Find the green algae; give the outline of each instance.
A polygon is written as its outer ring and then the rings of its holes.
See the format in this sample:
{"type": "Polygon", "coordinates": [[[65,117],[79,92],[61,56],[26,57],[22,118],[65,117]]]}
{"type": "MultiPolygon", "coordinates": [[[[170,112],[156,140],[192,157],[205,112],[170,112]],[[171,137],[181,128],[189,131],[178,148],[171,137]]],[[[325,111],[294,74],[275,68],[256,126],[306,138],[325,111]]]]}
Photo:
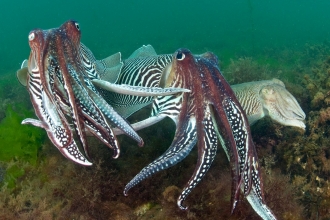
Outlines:
{"type": "MultiPolygon", "coordinates": [[[[27,163],[33,166],[37,165],[38,156],[38,152],[44,140],[45,134],[41,129],[30,126],[25,126],[21,125],[21,121],[26,118],[33,116],[33,112],[25,109],[24,107],[17,105],[14,107],[19,111],[14,111],[13,107],[9,105],[6,110],[5,114],[6,116],[1,120],[0,125],[0,161],[6,163],[12,162],[16,162],[27,163]]],[[[14,187],[16,179],[24,174],[24,169],[14,164],[13,166],[9,166],[5,173],[4,182],[7,183],[9,188],[14,187]]]]}

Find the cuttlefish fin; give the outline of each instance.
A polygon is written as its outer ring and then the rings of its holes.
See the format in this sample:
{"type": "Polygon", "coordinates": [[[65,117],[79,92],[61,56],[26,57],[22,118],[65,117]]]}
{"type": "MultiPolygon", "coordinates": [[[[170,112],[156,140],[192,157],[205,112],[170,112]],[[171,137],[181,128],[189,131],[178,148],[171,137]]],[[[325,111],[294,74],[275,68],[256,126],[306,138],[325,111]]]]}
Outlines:
{"type": "Polygon", "coordinates": [[[144,45],[136,50],[130,55],[128,59],[138,58],[139,57],[143,57],[156,56],[157,54],[154,48],[149,44],[148,45],[144,45]]]}
{"type": "Polygon", "coordinates": [[[98,62],[103,64],[105,67],[110,68],[116,66],[122,62],[121,58],[121,54],[122,53],[118,52],[114,54],[109,56],[110,57],[105,58],[101,60],[98,60],[98,62]]]}
{"type": "MultiPolygon", "coordinates": [[[[119,63],[118,65],[108,68],[103,69],[102,71],[101,78],[103,80],[111,83],[115,83],[117,80],[120,74],[121,70],[123,66],[123,63],[119,63]]],[[[99,73],[101,70],[99,70],[100,68],[98,63],[96,69],[97,69],[99,73]]]]}
{"type": "Polygon", "coordinates": [[[21,69],[18,70],[16,75],[18,80],[23,86],[27,86],[28,69],[27,64],[28,66],[28,62],[26,59],[22,62],[21,69]]]}
{"type": "Polygon", "coordinates": [[[121,60],[121,54],[122,53],[118,52],[104,59],[95,61],[95,68],[101,77],[101,79],[105,80],[112,83],[116,82],[118,78],[120,73],[123,66],[123,62],[121,60]]]}
{"type": "Polygon", "coordinates": [[[80,46],[80,54],[83,58],[83,62],[88,73],[90,79],[95,79],[95,78],[99,79],[101,78],[108,81],[112,82],[116,81],[120,73],[123,64],[121,60],[121,53],[119,52],[112,55],[104,59],[100,60],[96,60],[96,59],[92,52],[88,47],[81,43],[80,46]]]}

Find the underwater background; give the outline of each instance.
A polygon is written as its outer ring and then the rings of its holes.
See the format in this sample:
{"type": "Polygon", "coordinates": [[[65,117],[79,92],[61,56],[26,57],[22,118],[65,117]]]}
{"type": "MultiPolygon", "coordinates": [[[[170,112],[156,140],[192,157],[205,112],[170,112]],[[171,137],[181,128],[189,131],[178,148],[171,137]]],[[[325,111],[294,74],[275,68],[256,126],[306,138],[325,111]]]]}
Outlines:
{"type": "MultiPolygon", "coordinates": [[[[119,51],[126,57],[143,44],[151,44],[159,54],[170,53],[181,47],[186,47],[196,54],[212,51],[219,57],[221,70],[231,84],[276,78],[282,80],[288,89],[296,98],[306,114],[306,131],[277,124],[265,117],[251,128],[262,167],[266,203],[279,219],[330,219],[330,139],[330,1],[285,0],[271,1],[242,0],[232,1],[217,0],[203,1],[150,1],[60,1],[46,2],[37,0],[32,2],[3,0],[1,5],[0,24],[0,182],[0,219],[259,219],[246,200],[240,201],[234,214],[230,215],[230,192],[231,178],[229,165],[222,149],[218,149],[218,154],[209,172],[187,199],[188,211],[180,211],[176,205],[176,198],[193,171],[197,156],[196,150],[178,165],[161,172],[132,189],[128,197],[123,196],[124,185],[146,165],[165,151],[172,141],[175,127],[171,120],[166,120],[140,132],[146,144],[142,149],[127,137],[118,137],[123,151],[117,161],[111,158],[112,152],[95,139],[89,139],[95,166],[84,168],[65,159],[50,142],[44,130],[19,123],[25,118],[35,116],[27,90],[16,79],[16,72],[24,59],[28,58],[30,50],[27,37],[30,30],[36,28],[47,29],[57,27],[70,18],[78,20],[82,31],[82,42],[92,50],[97,59],[101,59],[119,51]]],[[[143,109],[140,114],[146,117],[151,109],[143,109]]]]}

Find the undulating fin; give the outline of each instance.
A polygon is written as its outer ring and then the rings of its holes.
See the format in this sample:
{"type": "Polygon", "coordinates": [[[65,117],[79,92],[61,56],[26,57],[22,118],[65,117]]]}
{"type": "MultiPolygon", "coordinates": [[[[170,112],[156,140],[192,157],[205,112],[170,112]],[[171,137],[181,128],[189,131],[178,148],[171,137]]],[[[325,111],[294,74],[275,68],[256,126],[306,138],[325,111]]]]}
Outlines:
{"type": "Polygon", "coordinates": [[[21,68],[28,67],[28,60],[26,59],[24,60],[23,61],[21,65],[21,68]]]}
{"type": "Polygon", "coordinates": [[[27,67],[26,67],[24,67],[20,69],[17,72],[17,78],[21,85],[26,86],[27,86],[28,69],[27,67]]]}
{"type": "Polygon", "coordinates": [[[22,67],[18,70],[16,75],[18,80],[19,81],[21,85],[26,86],[27,86],[28,70],[28,60],[25,59],[22,63],[21,66],[22,67]]]}
{"type": "MultiPolygon", "coordinates": [[[[98,71],[102,73],[100,79],[101,79],[110,83],[115,83],[117,80],[120,74],[123,64],[124,63],[120,63],[116,66],[112,66],[114,67],[107,68],[102,71],[98,71]]],[[[96,68],[99,69],[101,68],[96,68]]]]}
{"type": "Polygon", "coordinates": [[[101,60],[97,60],[91,51],[88,47],[81,43],[80,44],[80,55],[81,55],[85,70],[87,71],[89,79],[103,79],[113,83],[116,81],[120,73],[123,64],[121,60],[121,53],[119,52],[112,55],[106,58],[101,60]]]}
{"type": "Polygon", "coordinates": [[[156,56],[157,54],[154,48],[149,44],[148,45],[144,45],[136,50],[130,55],[128,59],[132,59],[140,57],[143,57],[156,56]]]}
{"type": "Polygon", "coordinates": [[[123,64],[123,63],[121,60],[121,53],[119,52],[117,53],[112,55],[104,59],[95,61],[96,70],[100,73],[100,79],[102,79],[112,83],[115,83],[117,80],[121,71],[123,64]]]}
{"type": "Polygon", "coordinates": [[[107,68],[111,68],[116,66],[122,62],[121,58],[121,54],[122,53],[118,52],[114,54],[109,56],[109,57],[97,61],[99,64],[107,68]]]}

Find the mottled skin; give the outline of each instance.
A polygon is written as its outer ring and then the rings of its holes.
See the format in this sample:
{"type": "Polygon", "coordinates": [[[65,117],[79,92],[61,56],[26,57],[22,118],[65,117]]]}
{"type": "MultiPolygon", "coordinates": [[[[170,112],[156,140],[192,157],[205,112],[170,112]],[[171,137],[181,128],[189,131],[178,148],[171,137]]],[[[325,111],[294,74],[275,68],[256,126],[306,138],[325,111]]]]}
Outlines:
{"type": "MultiPolygon", "coordinates": [[[[80,35],[80,31],[78,23],[74,21],[67,21],[61,27],[48,30],[44,30],[36,29],[31,31],[29,35],[29,44],[31,48],[31,52],[28,63],[28,72],[26,80],[27,89],[28,89],[35,112],[39,120],[31,119],[25,119],[21,124],[31,124],[45,129],[51,141],[60,151],[64,156],[81,165],[92,165],[79,150],[75,141],[70,124],[65,114],[71,117],[73,126],[81,144],[84,148],[85,152],[88,157],[88,146],[86,138],[86,130],[93,134],[109,147],[114,149],[114,158],[119,157],[119,146],[116,138],[107,120],[109,120],[131,137],[138,141],[142,147],[143,141],[126,121],[114,111],[112,107],[106,103],[89,80],[87,72],[83,62],[83,57],[81,53],[80,35]]],[[[22,77],[18,76],[22,83],[22,77]]]]}
{"type": "MultiPolygon", "coordinates": [[[[201,180],[206,173],[215,157],[219,137],[222,145],[226,152],[231,164],[233,179],[232,195],[234,209],[239,198],[240,190],[247,196],[249,201],[258,214],[265,219],[274,219],[275,217],[264,202],[263,189],[260,176],[260,172],[255,147],[252,140],[250,129],[247,118],[243,110],[235,96],[233,91],[222,75],[219,70],[217,57],[213,53],[208,53],[198,56],[192,55],[188,49],[179,49],[174,53],[172,63],[169,71],[162,80],[161,85],[168,87],[186,88],[192,92],[178,95],[171,99],[177,102],[174,106],[178,107],[177,116],[175,113],[175,107],[171,107],[171,111],[167,110],[159,110],[158,114],[165,114],[173,119],[176,123],[176,130],[174,139],[168,150],[153,162],[147,166],[126,185],[124,192],[127,196],[128,190],[146,178],[159,171],[174,165],[186,157],[197,142],[198,150],[198,160],[193,174],[184,188],[178,200],[178,206],[182,209],[187,209],[182,204],[190,192],[201,180]]],[[[163,109],[159,107],[155,109],[163,109]]]]}

